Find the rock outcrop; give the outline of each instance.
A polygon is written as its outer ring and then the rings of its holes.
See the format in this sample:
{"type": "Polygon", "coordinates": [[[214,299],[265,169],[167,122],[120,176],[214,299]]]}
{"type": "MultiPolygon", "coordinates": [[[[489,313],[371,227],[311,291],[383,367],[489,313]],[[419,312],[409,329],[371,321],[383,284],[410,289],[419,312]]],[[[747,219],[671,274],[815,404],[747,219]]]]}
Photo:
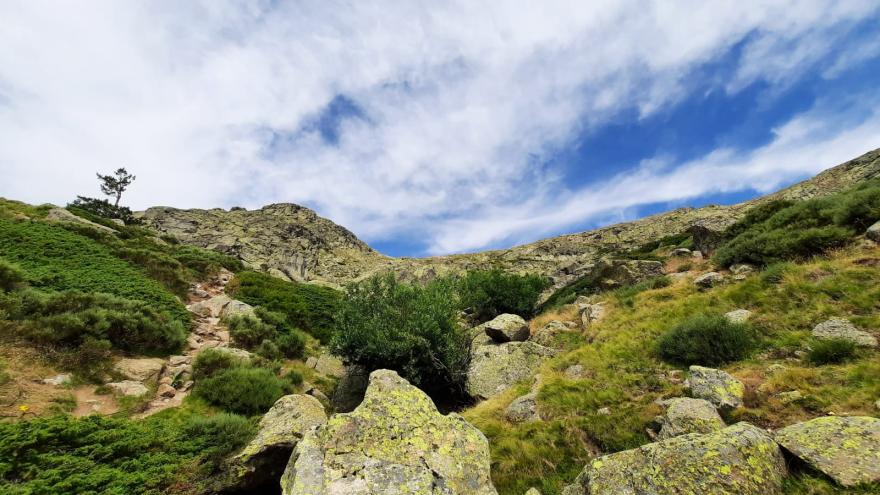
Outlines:
{"type": "Polygon", "coordinates": [[[658,438],[663,440],[686,434],[696,433],[703,434],[709,433],[723,429],[726,425],[713,405],[706,400],[689,398],[675,398],[665,401],[666,413],[657,420],[660,426],[658,438]]]}
{"type": "Polygon", "coordinates": [[[812,331],[812,335],[819,339],[840,339],[850,341],[859,346],[872,347],[878,347],[877,339],[872,335],[857,328],[847,319],[835,317],[816,325],[812,331]]]}
{"type": "Polygon", "coordinates": [[[572,485],[564,488],[563,495],[664,495],[687,494],[714,495],[773,495],[782,493],[782,481],[786,473],[785,461],[777,444],[763,431],[747,423],[739,423],[716,432],[704,435],[694,434],[680,436],[634,449],[597,458],[587,465],[572,485]]]}
{"type": "Polygon", "coordinates": [[[501,314],[492,320],[483,324],[482,326],[486,334],[496,342],[503,343],[514,341],[524,341],[528,339],[530,334],[528,323],[520,316],[513,314],[501,314]]]}
{"type": "Polygon", "coordinates": [[[116,372],[120,374],[128,380],[143,382],[151,381],[155,382],[158,381],[160,375],[165,365],[165,360],[158,358],[122,358],[115,362],[113,367],[116,372]]]}
{"type": "Polygon", "coordinates": [[[689,368],[690,373],[686,383],[690,389],[692,397],[706,400],[721,410],[732,410],[742,406],[745,389],[743,383],[724,371],[694,365],[689,368]]]}
{"type": "Polygon", "coordinates": [[[815,469],[827,475],[844,487],[851,487],[863,483],[880,482],[880,419],[869,417],[821,417],[806,422],[788,426],[776,432],[774,438],[783,448],[815,469]]]}
{"type": "Polygon", "coordinates": [[[281,481],[283,495],[361,495],[384,494],[415,495],[493,495],[497,493],[491,482],[488,442],[483,434],[457,414],[441,415],[429,397],[392,371],[378,370],[370,374],[369,385],[363,402],[353,412],[335,415],[325,424],[306,434],[296,447],[281,481]]]}
{"type": "Polygon", "coordinates": [[[880,242],[880,220],[869,227],[866,231],[865,235],[867,238],[876,242],[880,242]]]}
{"type": "Polygon", "coordinates": [[[472,350],[471,361],[467,374],[467,391],[473,398],[484,399],[492,397],[506,390],[519,381],[534,376],[543,362],[557,354],[555,350],[528,341],[526,342],[510,342],[502,344],[481,345],[472,350]]]}

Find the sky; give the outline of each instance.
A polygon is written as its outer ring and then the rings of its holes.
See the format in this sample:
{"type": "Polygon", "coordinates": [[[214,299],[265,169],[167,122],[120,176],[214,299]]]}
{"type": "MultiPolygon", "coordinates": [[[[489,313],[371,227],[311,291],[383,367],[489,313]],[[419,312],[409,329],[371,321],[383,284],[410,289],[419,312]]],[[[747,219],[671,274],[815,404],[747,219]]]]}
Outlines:
{"type": "Polygon", "coordinates": [[[66,204],[78,195],[101,196],[95,174],[124,166],[138,177],[121,201],[136,210],[158,205],[186,208],[255,207],[278,202],[299,203],[342,225],[387,255],[424,256],[502,248],[627,220],[681,206],[737,202],[776,190],[880,146],[880,3],[875,0],[735,1],[375,1],[88,1],[0,0],[0,196],[35,203],[66,204]]]}

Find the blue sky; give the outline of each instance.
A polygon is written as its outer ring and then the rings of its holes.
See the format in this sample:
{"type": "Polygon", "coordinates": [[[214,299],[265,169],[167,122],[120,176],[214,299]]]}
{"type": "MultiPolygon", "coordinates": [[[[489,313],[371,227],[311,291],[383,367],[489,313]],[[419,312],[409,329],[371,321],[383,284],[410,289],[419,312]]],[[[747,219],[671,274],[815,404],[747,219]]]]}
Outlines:
{"type": "Polygon", "coordinates": [[[125,165],[139,177],[123,201],[137,209],[157,205],[206,208],[297,202],[343,225],[386,254],[418,256],[501,248],[685,206],[737,202],[778,189],[880,146],[880,6],[876,1],[620,2],[490,2],[347,3],[343,2],[93,2],[86,13],[76,5],[53,2],[4,2],[0,8],[5,27],[0,36],[0,197],[63,204],[79,194],[99,194],[93,173],[125,165]]]}

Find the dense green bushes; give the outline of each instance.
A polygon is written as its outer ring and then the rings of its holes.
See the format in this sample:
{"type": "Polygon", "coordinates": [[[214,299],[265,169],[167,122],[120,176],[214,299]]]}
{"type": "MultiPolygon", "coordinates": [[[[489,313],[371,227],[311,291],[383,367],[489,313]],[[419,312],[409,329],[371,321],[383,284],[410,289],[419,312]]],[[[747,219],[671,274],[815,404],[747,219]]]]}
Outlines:
{"type": "Polygon", "coordinates": [[[701,314],[684,321],[661,336],[657,344],[658,354],[666,361],[684,365],[693,365],[716,366],[742,359],[752,351],[756,344],[756,334],[749,325],[730,321],[722,315],[701,314]]]}
{"type": "Polygon", "coordinates": [[[98,218],[122,220],[126,224],[137,224],[141,221],[134,217],[131,210],[127,207],[115,206],[105,199],[100,199],[78,196],[77,199],[68,205],[68,209],[90,215],[98,218]]]}
{"type": "Polygon", "coordinates": [[[547,287],[548,282],[545,278],[535,275],[520,275],[507,273],[499,269],[483,271],[470,271],[459,280],[458,291],[462,306],[472,311],[476,318],[480,321],[487,321],[503,313],[510,313],[517,314],[525,318],[533,317],[540,294],[547,287]]]}
{"type": "Polygon", "coordinates": [[[724,236],[730,239],[717,250],[713,260],[724,267],[734,263],[745,262],[763,265],[790,259],[799,260],[849,243],[855,235],[862,232],[880,217],[880,181],[873,180],[845,192],[826,197],[797,202],[781,201],[770,202],[753,209],[741,220],[728,229],[724,236]]]}
{"type": "Polygon", "coordinates": [[[285,315],[266,310],[260,306],[255,310],[256,316],[238,315],[225,319],[233,340],[238,346],[255,351],[267,359],[277,359],[281,357],[294,358],[302,357],[305,346],[305,337],[301,331],[290,326],[285,315]]]}
{"type": "Polygon", "coordinates": [[[159,495],[177,482],[192,486],[218,468],[220,460],[241,448],[253,435],[255,428],[251,422],[239,416],[223,414],[211,417],[171,418],[161,415],[142,420],[117,419],[94,415],[79,420],[65,415],[16,422],[0,423],[0,492],[7,494],[81,494],[90,493],[159,495]]]}
{"type": "Polygon", "coordinates": [[[114,255],[110,249],[100,243],[59,226],[38,222],[0,220],[0,257],[19,266],[33,287],[54,291],[75,290],[86,292],[104,293],[148,304],[157,311],[162,312],[183,324],[189,324],[190,318],[183,304],[156,281],[146,276],[132,265],[114,255]]]}
{"type": "Polygon", "coordinates": [[[369,370],[387,368],[395,370],[412,383],[428,391],[446,393],[459,391],[463,385],[468,361],[469,341],[466,333],[457,326],[458,305],[455,282],[448,279],[437,280],[424,286],[411,285],[399,282],[391,275],[374,277],[348,287],[337,318],[337,331],[332,342],[332,350],[350,363],[362,365],[369,370]]]}
{"type": "Polygon", "coordinates": [[[287,325],[301,329],[314,336],[323,342],[329,341],[334,327],[333,319],[341,298],[340,292],[330,288],[313,285],[285,281],[267,274],[249,271],[238,273],[225,289],[230,296],[254,306],[258,306],[285,316],[287,325]]]}
{"type": "Polygon", "coordinates": [[[302,379],[299,375],[286,379],[279,377],[271,370],[266,368],[246,366],[235,366],[216,372],[211,376],[195,383],[194,394],[209,403],[229,412],[246,415],[255,415],[264,413],[282,396],[293,391],[294,386],[302,379]]]}
{"type": "Polygon", "coordinates": [[[25,281],[25,274],[20,268],[0,258],[0,290],[5,291],[11,291],[21,286],[25,281]]]}

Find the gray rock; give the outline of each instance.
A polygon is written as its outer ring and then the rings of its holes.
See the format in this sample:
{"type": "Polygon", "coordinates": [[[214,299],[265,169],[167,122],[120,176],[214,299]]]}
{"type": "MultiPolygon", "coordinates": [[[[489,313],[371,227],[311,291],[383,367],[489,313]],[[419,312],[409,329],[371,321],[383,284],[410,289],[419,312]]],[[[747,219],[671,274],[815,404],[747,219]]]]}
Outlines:
{"type": "Polygon", "coordinates": [[[559,334],[571,332],[573,330],[560,321],[554,320],[545,325],[530,336],[529,340],[545,347],[553,347],[556,343],[556,338],[559,334]]]}
{"type": "Polygon", "coordinates": [[[60,386],[65,385],[70,383],[73,375],[66,373],[62,373],[64,374],[59,374],[53,377],[47,378],[40,380],[40,383],[50,385],[56,386],[60,386]]]}
{"type": "Polygon", "coordinates": [[[880,242],[880,220],[869,227],[866,232],[865,235],[867,238],[876,242],[880,242]]]}
{"type": "Polygon", "coordinates": [[[533,487],[526,491],[524,495],[541,495],[541,492],[537,489],[533,487]]]}
{"type": "Polygon", "coordinates": [[[49,210],[46,215],[45,220],[51,222],[73,223],[87,226],[106,234],[116,234],[116,230],[96,223],[80,217],[63,208],[56,207],[49,210]]]}
{"type": "Polygon", "coordinates": [[[717,272],[708,272],[694,279],[694,283],[696,286],[704,289],[713,287],[721,283],[724,279],[723,275],[717,272]]]}
{"type": "Polygon", "coordinates": [[[692,255],[692,251],[690,249],[684,248],[675,248],[670,254],[671,256],[680,257],[689,257],[692,255]]]}
{"type": "Polygon", "coordinates": [[[753,313],[751,311],[744,309],[738,309],[726,313],[724,315],[727,320],[733,323],[744,323],[748,321],[751,317],[753,313]]]}
{"type": "Polygon", "coordinates": [[[333,415],[327,423],[307,433],[297,445],[281,480],[282,495],[366,495],[377,494],[496,495],[490,476],[489,446],[485,436],[457,414],[442,415],[425,394],[388,369],[372,372],[364,401],[353,412],[333,415]]]}
{"type": "Polygon", "coordinates": [[[585,367],[579,364],[568,366],[564,372],[566,378],[573,380],[584,378],[586,376],[586,372],[585,367]]]}
{"type": "Polygon", "coordinates": [[[114,370],[129,380],[144,382],[151,381],[157,381],[165,365],[165,360],[158,358],[122,358],[114,363],[114,370]]]}
{"type": "Polygon", "coordinates": [[[686,434],[694,433],[705,434],[723,429],[726,425],[713,405],[706,400],[689,398],[675,398],[666,401],[667,407],[666,414],[659,419],[661,428],[658,437],[662,440],[686,434]]]}
{"type": "Polygon", "coordinates": [[[730,266],[729,271],[735,275],[747,275],[755,272],[756,270],[755,266],[747,263],[738,263],[730,266]]]}
{"type": "Polygon", "coordinates": [[[535,421],[540,421],[541,418],[538,412],[536,399],[537,393],[529,393],[513,400],[505,410],[504,413],[508,421],[516,423],[535,421]]]}
{"type": "Polygon", "coordinates": [[[345,374],[345,366],[343,362],[340,358],[329,354],[322,354],[315,359],[313,368],[319,373],[328,376],[340,378],[345,374]]]}
{"type": "Polygon", "coordinates": [[[782,392],[776,395],[783,404],[789,404],[798,402],[803,400],[805,397],[801,391],[797,390],[792,391],[782,392]]]}
{"type": "Polygon", "coordinates": [[[346,372],[339,381],[335,390],[332,396],[331,402],[335,412],[351,412],[361,403],[368,385],[368,374],[366,370],[359,366],[353,365],[346,368],[346,372]]]}
{"type": "Polygon", "coordinates": [[[860,484],[880,481],[880,419],[869,417],[821,417],[806,422],[788,426],[776,432],[774,438],[783,448],[815,469],[827,475],[844,487],[852,487],[860,484]]]}
{"type": "Polygon", "coordinates": [[[744,384],[729,374],[721,370],[703,367],[694,365],[689,368],[690,373],[687,381],[693,397],[706,400],[713,404],[716,408],[727,411],[741,407],[745,389],[744,384]]]}
{"type": "Polygon", "coordinates": [[[221,294],[208,299],[194,303],[188,306],[189,311],[203,317],[210,317],[219,318],[223,309],[232,300],[228,296],[221,294]]]}
{"type": "Polygon", "coordinates": [[[483,325],[485,333],[496,342],[503,343],[513,341],[526,341],[529,337],[529,328],[527,323],[522,317],[512,314],[502,314],[483,325]]]}
{"type": "Polygon", "coordinates": [[[323,407],[316,398],[306,395],[287,395],[279,399],[265,415],[261,418],[256,436],[231,460],[228,472],[231,473],[228,490],[233,488],[241,492],[254,492],[259,488],[268,484],[275,484],[275,487],[294,448],[304,436],[315,428],[327,422],[327,417],[323,407]]]}
{"type": "Polygon", "coordinates": [[[486,399],[504,391],[519,381],[529,378],[536,374],[541,364],[556,354],[555,350],[530,342],[511,342],[503,344],[480,346],[472,352],[471,361],[467,375],[467,391],[473,398],[486,399]]]}
{"type": "Polygon", "coordinates": [[[238,300],[230,300],[226,305],[221,308],[220,315],[221,318],[228,318],[238,316],[255,316],[253,306],[238,300]]]}
{"type": "Polygon", "coordinates": [[[848,340],[860,346],[871,347],[878,347],[877,339],[872,335],[857,328],[849,321],[843,318],[839,318],[835,317],[816,325],[811,334],[818,339],[841,339],[848,340]]]}
{"type": "Polygon", "coordinates": [[[787,473],[784,458],[777,444],[762,430],[747,423],[740,423],[709,434],[688,434],[625,451],[600,457],[590,462],[573,483],[564,489],[563,495],[665,495],[688,494],[711,495],[782,495],[782,481],[787,473]]]}
{"type": "Polygon", "coordinates": [[[124,380],[119,382],[114,382],[106,384],[109,389],[115,393],[125,396],[136,397],[140,397],[146,395],[149,390],[144,384],[136,381],[128,380],[124,380]]]}

